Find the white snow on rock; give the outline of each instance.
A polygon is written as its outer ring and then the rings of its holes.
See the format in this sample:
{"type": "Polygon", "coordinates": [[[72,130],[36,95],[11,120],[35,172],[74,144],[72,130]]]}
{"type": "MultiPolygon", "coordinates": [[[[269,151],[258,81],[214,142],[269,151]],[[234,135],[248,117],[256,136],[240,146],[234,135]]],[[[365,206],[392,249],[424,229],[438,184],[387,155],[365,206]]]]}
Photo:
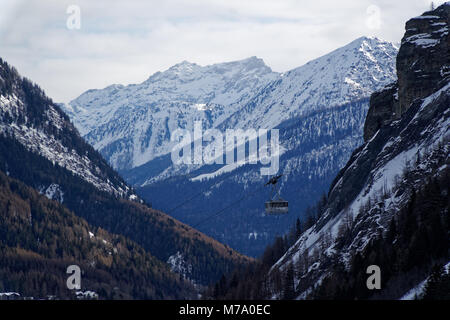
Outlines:
{"type": "Polygon", "coordinates": [[[54,183],[45,188],[41,188],[40,193],[44,195],[49,199],[51,200],[55,200],[61,203],[63,203],[64,199],[64,193],[61,189],[59,185],[54,183]]]}
{"type": "Polygon", "coordinates": [[[76,295],[77,299],[81,300],[85,300],[98,299],[99,295],[96,292],[88,290],[86,291],[76,291],[76,295]]]}
{"type": "Polygon", "coordinates": [[[233,115],[227,122],[228,126],[235,126],[245,128],[252,127],[273,128],[284,120],[294,117],[307,114],[319,109],[339,106],[363,97],[369,97],[371,93],[396,80],[395,59],[398,49],[394,44],[383,41],[377,38],[361,37],[343,47],[339,48],[300,67],[287,72],[277,81],[267,86],[261,94],[254,97],[248,104],[243,106],[242,111],[233,115]]]}
{"type": "MultiPolygon", "coordinates": [[[[400,300],[414,300],[419,299],[423,296],[427,282],[429,278],[428,276],[427,278],[419,283],[414,287],[412,288],[399,299],[400,300]]],[[[444,272],[448,274],[450,271],[450,262],[448,262],[444,267],[444,272]]]]}
{"type": "Polygon", "coordinates": [[[0,300],[7,299],[20,298],[20,294],[16,292],[0,292],[0,300]]]}
{"type": "Polygon", "coordinates": [[[168,258],[167,263],[169,264],[171,271],[172,271],[183,276],[183,278],[188,279],[189,279],[189,277],[192,272],[192,265],[187,263],[182,253],[178,251],[176,253],[168,258]]]}
{"type": "MultiPolygon", "coordinates": [[[[13,119],[17,119],[22,114],[26,114],[25,110],[26,106],[14,93],[8,96],[0,95],[0,134],[12,136],[30,151],[40,155],[47,159],[53,163],[65,168],[101,190],[120,195],[125,194],[127,186],[115,186],[108,180],[103,178],[99,168],[93,165],[87,155],[80,155],[74,150],[69,150],[61,141],[53,135],[49,134],[42,128],[37,128],[25,118],[25,123],[20,124],[16,121],[6,123],[1,121],[6,116],[13,119]]],[[[52,105],[46,105],[44,125],[48,127],[53,127],[56,132],[60,132],[64,126],[68,125],[67,121],[63,118],[61,113],[56,110],[52,105]]],[[[49,190],[49,194],[53,191],[49,190]]]]}
{"type": "Polygon", "coordinates": [[[427,280],[428,279],[425,279],[416,286],[412,288],[403,296],[398,300],[415,300],[420,298],[423,293],[427,280]]]}

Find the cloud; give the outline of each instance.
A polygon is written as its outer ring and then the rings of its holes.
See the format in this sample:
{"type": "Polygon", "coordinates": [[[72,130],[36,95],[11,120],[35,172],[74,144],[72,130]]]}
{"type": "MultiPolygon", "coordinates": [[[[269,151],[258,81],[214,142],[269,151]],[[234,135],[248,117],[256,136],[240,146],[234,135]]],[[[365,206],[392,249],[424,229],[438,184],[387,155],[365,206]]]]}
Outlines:
{"type": "Polygon", "coordinates": [[[20,72],[42,86],[55,101],[69,101],[88,89],[104,87],[113,83],[139,83],[155,72],[163,70],[185,59],[202,65],[240,59],[255,55],[264,59],[266,63],[276,71],[285,71],[299,66],[363,35],[374,35],[393,42],[399,42],[404,31],[404,23],[411,17],[420,14],[429,8],[430,2],[422,0],[381,1],[343,1],[321,0],[309,1],[287,0],[219,0],[119,1],[103,0],[93,1],[83,0],[77,1],[55,0],[18,2],[3,0],[0,16],[0,55],[18,68],[20,72]],[[66,10],[70,4],[80,5],[81,13],[81,30],[69,30],[66,26],[67,15],[66,10]],[[379,8],[379,19],[368,23],[370,6],[379,8]]]}

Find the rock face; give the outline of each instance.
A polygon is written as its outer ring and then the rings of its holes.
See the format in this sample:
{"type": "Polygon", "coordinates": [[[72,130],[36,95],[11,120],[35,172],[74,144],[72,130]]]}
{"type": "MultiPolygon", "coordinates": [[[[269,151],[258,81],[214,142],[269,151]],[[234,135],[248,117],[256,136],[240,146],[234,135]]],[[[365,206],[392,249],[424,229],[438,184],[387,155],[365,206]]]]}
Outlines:
{"type": "Polygon", "coordinates": [[[406,31],[402,41],[401,49],[398,54],[397,59],[397,68],[399,87],[399,98],[400,110],[402,114],[406,111],[413,101],[417,99],[421,99],[429,95],[437,89],[439,89],[446,83],[450,76],[450,46],[449,31],[450,9],[450,5],[444,5],[431,12],[427,12],[420,16],[409,20],[406,24],[406,31]]]}
{"type": "Polygon", "coordinates": [[[449,32],[450,6],[446,4],[431,12],[426,12],[422,15],[411,19],[406,23],[406,31],[402,40],[396,63],[398,81],[394,84],[388,86],[383,90],[372,95],[364,132],[364,140],[369,141],[380,127],[400,118],[408,109],[414,101],[428,96],[445,85],[450,77],[450,45],[449,32]]]}
{"type": "Polygon", "coordinates": [[[398,83],[396,82],[384,88],[383,90],[373,93],[370,99],[370,105],[366,120],[364,126],[364,141],[368,141],[381,127],[389,123],[394,119],[400,117],[398,98],[398,83]]]}
{"type": "MultiPolygon", "coordinates": [[[[397,152],[407,149],[423,137],[423,132],[419,135],[413,129],[409,135],[405,135],[405,126],[414,116],[414,112],[418,112],[426,97],[430,98],[435,93],[447,86],[450,80],[450,63],[449,46],[450,4],[448,3],[431,12],[426,12],[421,16],[409,20],[406,24],[406,31],[396,60],[398,81],[371,95],[369,110],[364,127],[364,139],[366,144],[356,150],[345,167],[338,175],[331,186],[329,196],[331,212],[337,213],[345,207],[353,199],[364,186],[371,170],[376,166],[375,162],[378,155],[392,148],[385,145],[392,138],[400,138],[397,152]],[[409,111],[414,105],[417,110],[409,111]]],[[[443,112],[448,108],[444,101],[439,107],[439,112],[443,112]]],[[[438,112],[432,116],[439,117],[438,112]]],[[[444,94],[449,90],[443,90],[444,94]]]]}
{"type": "MultiPolygon", "coordinates": [[[[76,176],[93,185],[99,190],[120,196],[126,197],[130,195],[130,189],[119,175],[113,172],[102,156],[83,140],[64,112],[44,94],[42,90],[27,79],[21,77],[17,71],[0,58],[0,137],[11,137],[15,139],[28,150],[45,158],[53,164],[66,169],[76,176]]],[[[43,186],[38,184],[38,178],[34,187],[40,190],[43,186]]],[[[48,183],[45,188],[49,187],[48,183]]]]}

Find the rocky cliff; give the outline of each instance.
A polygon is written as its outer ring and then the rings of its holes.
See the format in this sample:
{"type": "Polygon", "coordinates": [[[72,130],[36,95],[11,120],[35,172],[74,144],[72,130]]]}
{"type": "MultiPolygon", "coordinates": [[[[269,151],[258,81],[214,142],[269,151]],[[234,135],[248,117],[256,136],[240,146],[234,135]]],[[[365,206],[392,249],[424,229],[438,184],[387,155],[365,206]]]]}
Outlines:
{"type": "MultiPolygon", "coordinates": [[[[364,129],[365,143],[355,150],[345,166],[336,177],[330,188],[326,205],[315,225],[303,233],[298,240],[272,268],[271,276],[275,270],[283,272],[293,267],[295,271],[294,284],[297,298],[307,298],[313,296],[336,298],[345,293],[352,298],[376,297],[365,286],[366,267],[372,264],[379,265],[384,272],[383,288],[391,288],[377,293],[379,298],[399,298],[409,289],[424,279],[431,263],[448,261],[448,170],[450,145],[450,112],[449,39],[448,35],[450,2],[435,9],[408,21],[397,59],[398,81],[371,95],[370,106],[364,129]],[[441,239],[433,246],[429,239],[435,239],[437,234],[447,237],[447,241],[441,239]],[[432,215],[437,223],[431,225],[426,222],[432,215]],[[416,279],[410,275],[415,272],[416,279]]],[[[271,297],[281,296],[272,290],[271,297]]]]}
{"type": "Polygon", "coordinates": [[[427,12],[420,16],[410,19],[406,24],[406,31],[402,40],[396,63],[398,81],[388,86],[382,90],[372,95],[364,132],[364,140],[369,141],[380,127],[400,118],[416,100],[421,99],[428,96],[445,85],[450,77],[450,44],[448,24],[450,13],[450,7],[447,3],[433,11],[427,12]]]}

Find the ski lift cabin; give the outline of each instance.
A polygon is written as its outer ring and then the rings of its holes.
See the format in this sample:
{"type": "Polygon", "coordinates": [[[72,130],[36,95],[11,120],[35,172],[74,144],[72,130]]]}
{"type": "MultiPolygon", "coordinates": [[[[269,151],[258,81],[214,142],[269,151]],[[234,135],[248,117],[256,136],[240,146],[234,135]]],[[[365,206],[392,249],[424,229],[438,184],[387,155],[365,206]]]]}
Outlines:
{"type": "Polygon", "coordinates": [[[271,200],[266,202],[265,205],[265,212],[268,214],[284,214],[288,213],[288,201],[281,199],[277,199],[279,200],[271,200]]]}
{"type": "Polygon", "coordinates": [[[288,209],[288,201],[284,200],[280,197],[279,191],[276,186],[276,185],[278,181],[281,177],[283,175],[279,175],[274,177],[273,177],[264,185],[272,185],[272,193],[271,197],[269,201],[265,202],[265,210],[266,214],[271,215],[287,214],[289,210],[288,209]]]}

